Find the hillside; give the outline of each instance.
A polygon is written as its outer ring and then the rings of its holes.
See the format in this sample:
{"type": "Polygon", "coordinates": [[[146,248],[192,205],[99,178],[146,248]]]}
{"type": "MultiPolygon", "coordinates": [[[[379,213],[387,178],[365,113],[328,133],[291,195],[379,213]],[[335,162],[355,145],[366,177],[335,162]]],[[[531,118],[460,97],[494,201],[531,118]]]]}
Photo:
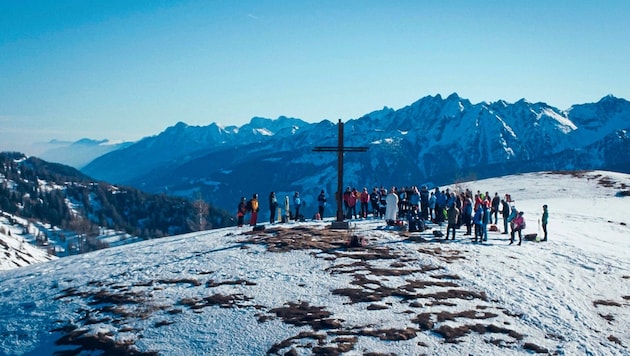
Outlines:
{"type": "Polygon", "coordinates": [[[39,245],[51,254],[59,256],[86,252],[119,244],[201,230],[214,227],[223,227],[233,224],[233,218],[230,213],[208,205],[200,200],[191,200],[179,197],[171,197],[164,194],[150,194],[131,187],[117,186],[95,180],[73,168],[17,153],[0,152],[0,210],[2,219],[0,226],[8,230],[20,231],[20,238],[27,242],[39,245]]]}
{"type": "MultiPolygon", "coordinates": [[[[459,232],[457,240],[446,242],[433,236],[432,232],[409,233],[387,228],[382,220],[352,220],[353,233],[368,240],[365,247],[347,249],[348,232],[328,230],[329,222],[277,224],[259,232],[234,227],[170,237],[88,253],[0,273],[0,313],[6,316],[0,326],[0,353],[10,355],[35,354],[97,354],[176,355],[189,354],[228,355],[384,354],[391,355],[529,354],[538,352],[556,354],[627,355],[630,342],[630,233],[627,214],[630,175],[598,171],[565,173],[533,173],[460,183],[447,188],[510,193],[529,223],[526,232],[536,232],[541,204],[550,205],[549,242],[524,242],[522,246],[509,246],[505,236],[491,231],[488,243],[474,244],[459,232]]],[[[432,225],[431,229],[444,231],[444,227],[432,225]]]]}
{"type": "Polygon", "coordinates": [[[0,218],[0,250],[2,253],[0,256],[0,271],[2,271],[27,266],[32,264],[39,263],[56,259],[57,257],[50,253],[46,250],[33,245],[28,240],[24,238],[24,230],[15,226],[6,216],[2,215],[0,218]]]}

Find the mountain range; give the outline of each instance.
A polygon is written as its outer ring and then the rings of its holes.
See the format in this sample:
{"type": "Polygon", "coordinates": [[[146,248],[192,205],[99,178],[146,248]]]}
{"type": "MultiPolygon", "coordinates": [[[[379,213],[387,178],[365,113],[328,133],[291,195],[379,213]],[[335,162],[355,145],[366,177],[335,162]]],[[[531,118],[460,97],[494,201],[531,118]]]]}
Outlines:
{"type": "MultiPolygon", "coordinates": [[[[445,98],[440,95],[424,97],[410,105],[397,110],[386,107],[345,123],[345,145],[350,146],[368,146],[367,153],[345,153],[344,185],[359,187],[426,184],[433,186],[452,182],[543,170],[603,169],[630,173],[630,101],[609,95],[594,103],[575,105],[564,111],[543,103],[531,103],[523,99],[513,103],[502,101],[474,104],[454,93],[445,98]]],[[[317,194],[324,189],[331,197],[336,189],[336,154],[312,151],[315,146],[337,146],[336,123],[326,120],[311,124],[297,118],[280,117],[276,120],[255,117],[246,125],[224,127],[216,123],[205,126],[191,126],[180,122],[159,134],[98,157],[81,170],[89,176],[114,183],[127,184],[146,191],[188,196],[199,193],[211,204],[234,211],[240,197],[260,193],[263,203],[271,190],[281,197],[300,190],[308,214],[315,212],[317,194]]]]}

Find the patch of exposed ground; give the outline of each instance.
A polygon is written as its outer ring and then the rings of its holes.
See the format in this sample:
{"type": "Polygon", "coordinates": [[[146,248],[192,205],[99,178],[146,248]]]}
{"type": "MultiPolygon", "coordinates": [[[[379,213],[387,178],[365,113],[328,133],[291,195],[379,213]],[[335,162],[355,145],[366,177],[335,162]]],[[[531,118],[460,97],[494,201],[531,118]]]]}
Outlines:
{"type": "MultiPolygon", "coordinates": [[[[338,354],[351,350],[369,353],[370,350],[354,350],[354,345],[360,337],[377,337],[383,340],[406,340],[439,336],[447,343],[463,342],[471,334],[481,335],[485,334],[494,335],[490,343],[498,347],[516,348],[525,336],[507,327],[506,317],[520,319],[520,315],[489,305],[478,305],[476,310],[461,309],[460,304],[476,300],[487,304],[489,300],[484,291],[469,290],[461,285],[460,276],[444,273],[435,273],[445,268],[430,264],[419,264],[419,257],[385,247],[368,245],[362,248],[346,248],[347,234],[335,231],[311,229],[303,227],[293,234],[289,229],[270,229],[243,242],[262,244],[270,251],[277,252],[287,251],[293,248],[313,250],[313,256],[331,261],[332,265],[325,270],[332,275],[347,274],[353,276],[349,286],[332,290],[332,294],[347,298],[346,305],[358,305],[365,302],[365,314],[394,308],[394,304],[407,304],[410,309],[400,315],[409,319],[409,327],[402,329],[383,329],[370,325],[351,325],[318,307],[314,308],[303,302],[288,302],[281,308],[276,308],[269,314],[259,314],[259,321],[264,322],[270,319],[279,318],[292,325],[311,326],[313,333],[303,332],[277,343],[269,350],[270,354],[293,354],[299,349],[309,349],[316,354],[338,354]],[[403,282],[392,286],[392,278],[403,278],[403,282]],[[418,314],[414,312],[413,308],[420,308],[424,311],[418,314]],[[346,335],[340,344],[337,335],[346,335]],[[481,324],[472,320],[485,320],[489,323],[481,324]],[[445,311],[446,307],[454,310],[445,311]]],[[[428,256],[438,262],[455,263],[466,259],[464,251],[435,247],[423,247],[416,250],[418,254],[428,256]]],[[[430,343],[418,341],[419,350],[426,346],[430,343]]],[[[541,349],[532,344],[532,348],[527,350],[541,349]]]]}
{"type": "Polygon", "coordinates": [[[258,232],[249,232],[244,234],[249,237],[240,241],[241,243],[264,244],[269,252],[285,252],[295,250],[310,250],[333,251],[339,249],[345,249],[350,235],[345,231],[341,230],[323,229],[312,228],[303,226],[288,228],[279,227],[271,228],[258,232]]]}
{"type": "MultiPolygon", "coordinates": [[[[218,282],[211,280],[207,281],[205,288],[199,280],[188,278],[180,279],[159,279],[121,284],[92,281],[83,286],[70,287],[63,290],[54,299],[67,301],[81,299],[85,301],[88,307],[76,309],[74,320],[61,320],[57,322],[60,326],[50,331],[63,333],[55,344],[73,346],[72,351],[61,351],[58,355],[76,355],[86,352],[101,352],[105,354],[146,355],[157,355],[158,351],[139,352],[135,346],[135,340],[141,337],[143,330],[128,326],[136,320],[144,320],[152,317],[161,319],[152,324],[154,328],[166,327],[176,322],[170,316],[183,313],[183,310],[172,305],[161,305],[153,299],[151,292],[164,289],[164,285],[187,284],[194,288],[206,289],[222,285],[255,285],[251,282],[240,280],[218,282]],[[106,324],[120,333],[130,335],[122,341],[113,339],[113,333],[92,332],[88,326],[96,324],[106,324]]],[[[195,311],[206,307],[217,306],[223,308],[241,307],[252,298],[237,293],[228,295],[215,293],[205,297],[183,299],[175,303],[195,311]]]]}
{"type": "MultiPolygon", "coordinates": [[[[530,343],[521,344],[527,337],[506,326],[516,324],[522,316],[495,305],[483,291],[469,289],[459,276],[446,273],[439,264],[450,264],[465,260],[465,252],[438,247],[422,247],[415,250],[403,251],[377,245],[354,248],[347,248],[349,235],[342,231],[304,227],[286,228],[278,227],[254,233],[243,234],[242,245],[261,244],[270,252],[279,253],[295,250],[308,250],[310,255],[331,262],[323,272],[333,276],[342,274],[352,277],[348,287],[331,290],[331,294],[344,298],[346,305],[356,307],[370,319],[367,313],[387,313],[390,309],[408,322],[401,328],[382,327],[378,325],[357,325],[337,317],[325,306],[312,305],[307,301],[286,301],[281,306],[264,306],[255,304],[255,298],[247,293],[247,288],[257,283],[243,279],[217,280],[213,272],[203,271],[193,278],[144,280],[125,283],[107,283],[96,281],[62,290],[55,299],[68,300],[84,299],[89,308],[78,309],[73,320],[59,321],[59,327],[53,331],[63,332],[57,344],[76,346],[74,354],[97,352],[108,354],[155,355],[154,351],[140,353],[133,343],[146,331],[133,326],[135,320],[152,319],[154,328],[166,328],[179,321],[173,316],[188,313],[211,313],[212,308],[253,308],[258,322],[263,323],[276,318],[296,329],[295,335],[275,343],[268,350],[268,354],[297,355],[306,352],[318,355],[338,355],[350,351],[374,355],[380,353],[354,349],[361,338],[374,338],[392,341],[414,340],[419,354],[430,353],[430,346],[438,336],[445,343],[464,343],[467,338],[488,336],[485,341],[499,348],[523,349],[532,352],[540,352],[545,349],[530,343]],[[156,300],[154,294],[171,285],[185,285],[190,296],[176,301],[170,306],[156,300]],[[124,335],[124,342],[114,342],[110,335],[91,332],[89,326],[98,323],[109,325],[109,329],[124,335]],[[221,293],[212,290],[221,287],[221,293]]],[[[612,305],[607,301],[594,301],[595,305],[612,305]]],[[[295,288],[308,288],[303,284],[297,284],[295,288]]]]}

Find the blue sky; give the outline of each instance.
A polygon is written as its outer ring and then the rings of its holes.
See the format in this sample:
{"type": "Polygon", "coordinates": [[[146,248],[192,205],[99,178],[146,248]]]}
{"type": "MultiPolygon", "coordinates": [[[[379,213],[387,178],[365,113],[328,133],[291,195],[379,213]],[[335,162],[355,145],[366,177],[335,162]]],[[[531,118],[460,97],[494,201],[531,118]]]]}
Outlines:
{"type": "Polygon", "coordinates": [[[274,118],[283,115],[313,121],[355,118],[386,106],[398,109],[428,95],[457,93],[473,102],[504,100],[511,102],[524,98],[532,102],[542,101],[562,109],[578,103],[594,102],[608,94],[630,99],[630,1],[369,1],[199,1],[119,0],[97,1],[65,1],[0,0],[0,133],[0,150],[24,150],[24,144],[58,139],[75,141],[81,138],[135,140],[158,133],[181,120],[191,125],[206,125],[215,122],[225,125],[242,125],[255,116],[274,118]]]}

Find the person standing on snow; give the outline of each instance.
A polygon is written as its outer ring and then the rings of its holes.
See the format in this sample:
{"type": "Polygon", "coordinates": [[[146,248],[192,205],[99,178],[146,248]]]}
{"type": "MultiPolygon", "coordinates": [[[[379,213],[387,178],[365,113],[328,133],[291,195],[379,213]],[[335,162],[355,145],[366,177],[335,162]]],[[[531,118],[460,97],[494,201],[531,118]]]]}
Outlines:
{"type": "Polygon", "coordinates": [[[364,187],[362,192],[361,192],[359,200],[360,202],[360,217],[363,218],[367,218],[368,212],[368,207],[370,199],[370,195],[369,195],[367,187],[364,187]]]}
{"type": "Polygon", "coordinates": [[[519,212],[513,204],[511,207],[511,211],[507,219],[507,220],[510,224],[510,234],[513,235],[515,226],[514,224],[514,220],[518,215],[519,212]]]}
{"type": "Polygon", "coordinates": [[[391,191],[386,197],[386,207],[385,218],[386,222],[390,221],[394,222],[397,220],[398,208],[398,203],[399,199],[396,193],[396,187],[392,187],[391,191]]]}
{"type": "Polygon", "coordinates": [[[468,197],[464,197],[462,211],[461,210],[463,224],[464,223],[466,226],[466,232],[464,235],[470,236],[472,232],[471,230],[472,226],[473,206],[472,199],[468,197]]]}
{"type": "Polygon", "coordinates": [[[447,199],[446,192],[438,190],[440,189],[436,187],[436,204],[435,208],[436,212],[436,223],[441,224],[445,219],[445,211],[447,207],[446,203],[447,199]]]}
{"type": "Polygon", "coordinates": [[[326,205],[326,200],[327,202],[325,191],[323,190],[322,189],[318,197],[319,212],[320,218],[321,219],[325,218],[324,217],[324,209],[326,205]]]}
{"type": "Polygon", "coordinates": [[[237,225],[238,227],[242,227],[244,223],[244,217],[247,213],[247,201],[245,197],[242,197],[238,205],[237,210],[237,225]]]}
{"type": "Polygon", "coordinates": [[[549,215],[548,211],[548,207],[545,203],[545,205],[543,205],[542,226],[542,227],[544,234],[544,238],[541,240],[543,241],[547,241],[547,231],[548,215],[549,215]]]}
{"type": "Polygon", "coordinates": [[[428,202],[429,210],[428,215],[428,219],[426,220],[432,221],[436,218],[436,214],[435,210],[436,206],[436,199],[435,192],[431,192],[430,195],[428,202]]]}
{"type": "Polygon", "coordinates": [[[269,198],[270,218],[270,224],[276,223],[275,222],[276,216],[276,212],[278,205],[277,198],[275,194],[275,192],[271,192],[269,198]]]}
{"type": "Polygon", "coordinates": [[[289,221],[290,223],[290,217],[291,213],[290,208],[290,203],[289,196],[287,195],[285,195],[284,207],[285,209],[285,217],[284,222],[288,223],[289,221]]]}
{"type": "Polygon", "coordinates": [[[498,192],[495,192],[495,194],[491,202],[491,211],[494,218],[494,225],[498,224],[498,215],[500,204],[500,197],[498,196],[498,192]]]}
{"type": "Polygon", "coordinates": [[[296,221],[300,220],[300,208],[302,204],[299,192],[296,191],[294,194],[293,198],[293,202],[295,206],[295,211],[294,220],[296,221]]]}
{"type": "Polygon", "coordinates": [[[508,218],[510,214],[510,207],[508,203],[505,199],[501,199],[501,212],[504,225],[504,232],[501,234],[508,234],[508,218]]]}
{"type": "Polygon", "coordinates": [[[482,227],[482,241],[487,241],[488,239],[488,224],[490,224],[492,219],[491,214],[491,207],[490,209],[491,202],[490,200],[486,200],[482,206],[481,206],[483,210],[482,227]]]}
{"type": "Polygon", "coordinates": [[[432,220],[432,215],[430,212],[429,208],[429,204],[430,194],[426,185],[423,185],[421,188],[419,193],[420,197],[420,212],[423,220],[432,220]]]}
{"type": "Polygon", "coordinates": [[[379,216],[380,206],[379,208],[380,195],[377,187],[374,187],[372,192],[370,195],[370,200],[372,208],[373,216],[374,220],[375,219],[379,216]]]}
{"type": "Polygon", "coordinates": [[[478,205],[475,211],[475,213],[473,217],[474,229],[474,235],[473,242],[477,242],[478,237],[482,242],[483,238],[482,224],[483,216],[483,209],[481,205],[478,205]]]}
{"type": "Polygon", "coordinates": [[[456,207],[455,203],[454,203],[449,206],[447,213],[448,224],[447,227],[446,240],[448,240],[450,230],[451,231],[452,229],[452,240],[454,240],[457,227],[457,223],[460,212],[458,208],[456,207]]]}
{"type": "Polygon", "coordinates": [[[248,207],[250,211],[250,226],[256,226],[257,222],[257,216],[259,209],[258,195],[256,192],[249,201],[248,203],[248,207]]]}
{"type": "Polygon", "coordinates": [[[515,234],[518,231],[519,241],[518,245],[520,246],[521,245],[522,237],[522,231],[525,227],[526,226],[524,216],[524,212],[519,212],[512,222],[513,226],[513,230],[511,234],[510,245],[514,242],[515,234]]]}

